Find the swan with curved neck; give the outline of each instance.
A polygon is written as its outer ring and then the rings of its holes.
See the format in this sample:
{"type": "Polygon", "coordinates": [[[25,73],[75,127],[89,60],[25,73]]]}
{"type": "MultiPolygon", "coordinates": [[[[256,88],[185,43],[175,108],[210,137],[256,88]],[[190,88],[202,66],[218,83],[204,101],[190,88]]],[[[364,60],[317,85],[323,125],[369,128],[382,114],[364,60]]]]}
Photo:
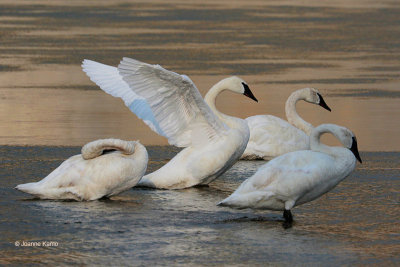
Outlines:
{"type": "MultiPolygon", "coordinates": [[[[237,93],[244,93],[246,86],[242,85],[243,81],[236,77],[231,77],[223,80],[213,86],[205,96],[205,101],[216,116],[224,123],[228,129],[222,136],[203,146],[191,146],[186,148],[179,153],[164,166],[158,170],[150,174],[144,176],[138,185],[157,188],[170,189],[177,189],[190,187],[199,184],[208,184],[227,170],[239,159],[245,148],[249,138],[249,129],[245,120],[226,115],[217,110],[215,103],[216,98],[221,91],[228,90],[237,93]]],[[[196,138],[202,139],[201,131],[196,138]]]]}
{"type": "Polygon", "coordinates": [[[254,96],[245,82],[236,76],[231,76],[233,77],[226,78],[220,81],[216,85],[212,86],[205,96],[204,100],[216,116],[220,119],[230,127],[239,127],[249,129],[243,126],[248,124],[242,119],[225,114],[220,112],[216,107],[216,99],[219,94],[226,90],[231,91],[235,93],[240,93],[252,99],[257,102],[258,101],[254,96]]]}
{"type": "Polygon", "coordinates": [[[250,129],[250,139],[245,151],[241,158],[250,160],[255,159],[261,159],[268,160],[277,156],[293,151],[309,149],[309,136],[313,128],[311,124],[303,120],[296,111],[296,104],[299,100],[303,100],[309,103],[317,104],[330,111],[330,109],[325,102],[318,90],[311,88],[304,88],[293,92],[286,101],[285,111],[288,122],[271,115],[258,115],[250,117],[246,119],[250,129]]]}
{"type": "Polygon", "coordinates": [[[358,150],[356,136],[347,128],[332,124],[322,124],[311,131],[311,150],[307,150],[291,152],[277,157],[265,164],[252,176],[243,182],[234,193],[224,200],[219,203],[220,205],[238,208],[248,208],[284,211],[285,222],[290,225],[292,221],[291,209],[296,206],[309,202],[319,197],[332,189],[352,172],[356,165],[356,160],[362,163],[358,150]],[[333,147],[325,145],[320,142],[320,136],[325,133],[331,133],[342,143],[344,147],[333,147]]]}
{"type": "Polygon", "coordinates": [[[114,96],[122,98],[127,106],[153,130],[159,134],[166,137],[170,144],[185,148],[181,151],[165,165],[158,170],[143,177],[138,185],[149,187],[167,189],[179,189],[209,183],[223,173],[237,161],[243,152],[249,139],[249,130],[247,124],[244,120],[221,113],[215,108],[215,99],[220,92],[227,90],[244,95],[257,101],[246,83],[241,79],[235,76],[224,79],[214,85],[203,99],[196,87],[189,77],[169,71],[158,65],[152,65],[128,58],[124,58],[117,68],[109,66],[88,60],[83,61],[82,67],[89,77],[106,92],[114,96]]]}
{"type": "Polygon", "coordinates": [[[147,167],[148,157],[146,148],[137,141],[125,141],[117,139],[101,139],[86,144],[82,149],[82,154],[76,155],[71,157],[65,161],[45,178],[38,182],[17,185],[16,189],[43,199],[70,199],[80,201],[84,201],[95,200],[104,197],[109,197],[120,193],[136,185],[143,176],[147,167]]]}

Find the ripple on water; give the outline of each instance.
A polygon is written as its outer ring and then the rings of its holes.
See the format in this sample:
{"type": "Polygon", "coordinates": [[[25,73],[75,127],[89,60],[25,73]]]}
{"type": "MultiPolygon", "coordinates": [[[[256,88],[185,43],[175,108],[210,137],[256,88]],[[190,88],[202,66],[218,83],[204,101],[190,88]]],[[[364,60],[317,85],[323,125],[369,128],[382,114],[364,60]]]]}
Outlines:
{"type": "MultiPolygon", "coordinates": [[[[78,148],[48,147],[20,147],[2,146],[1,155],[9,154],[13,162],[0,170],[0,175],[3,179],[0,189],[1,196],[0,229],[3,234],[0,246],[1,264],[24,264],[34,262],[44,264],[167,264],[217,264],[301,264],[308,265],[328,261],[333,265],[345,264],[394,263],[399,260],[398,251],[400,244],[398,232],[398,220],[400,213],[398,198],[400,187],[397,171],[376,170],[377,161],[385,169],[395,168],[399,163],[399,153],[363,153],[364,164],[333,190],[316,201],[297,207],[293,211],[295,222],[291,229],[283,230],[281,213],[269,211],[235,210],[215,205],[234,190],[244,179],[254,173],[264,162],[260,161],[239,161],[226,173],[208,186],[178,190],[157,190],[134,188],[110,199],[88,202],[38,200],[12,189],[16,184],[37,180],[45,175],[63,159],[77,152],[78,148]],[[58,241],[58,247],[15,247],[14,242],[19,241],[58,241]]],[[[158,162],[170,159],[178,150],[167,147],[148,147],[152,159],[149,168],[154,170],[158,162]]]]}

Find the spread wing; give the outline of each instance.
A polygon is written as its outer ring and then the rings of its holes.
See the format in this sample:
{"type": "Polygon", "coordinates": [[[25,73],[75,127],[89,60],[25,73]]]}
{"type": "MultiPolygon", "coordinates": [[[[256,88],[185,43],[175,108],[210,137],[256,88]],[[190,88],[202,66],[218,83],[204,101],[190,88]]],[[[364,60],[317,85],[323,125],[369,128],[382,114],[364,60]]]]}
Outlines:
{"type": "Polygon", "coordinates": [[[127,107],[148,125],[151,129],[161,136],[166,136],[163,132],[155,119],[150,107],[144,98],[140,97],[129,88],[128,84],[124,81],[119,73],[118,68],[85,59],[82,64],[83,71],[88,75],[91,80],[99,86],[102,90],[111,95],[122,99],[127,107]]]}
{"type": "Polygon", "coordinates": [[[158,65],[152,65],[128,58],[123,58],[118,69],[92,61],[84,60],[82,65],[83,69],[93,81],[105,91],[113,96],[122,98],[127,106],[153,130],[159,134],[166,137],[170,144],[181,147],[185,147],[197,144],[201,144],[205,141],[210,141],[226,133],[227,126],[220,120],[215,115],[204,101],[201,95],[191,80],[186,76],[175,73],[167,70],[158,65]]]}

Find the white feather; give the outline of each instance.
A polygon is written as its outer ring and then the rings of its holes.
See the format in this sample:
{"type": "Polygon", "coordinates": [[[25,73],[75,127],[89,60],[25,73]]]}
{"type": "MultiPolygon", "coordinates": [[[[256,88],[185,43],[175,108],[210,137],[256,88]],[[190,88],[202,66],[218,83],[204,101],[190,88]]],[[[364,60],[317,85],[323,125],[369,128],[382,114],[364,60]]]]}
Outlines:
{"type": "Polygon", "coordinates": [[[122,99],[127,107],[141,119],[154,131],[161,136],[165,136],[157,121],[154,116],[150,107],[144,98],[136,94],[122,78],[122,77],[119,73],[118,68],[110,66],[93,61],[85,59],[82,64],[82,68],[92,81],[98,85],[102,90],[111,95],[122,99]]]}
{"type": "Polygon", "coordinates": [[[193,144],[193,140],[192,133],[202,129],[210,133],[209,138],[211,139],[222,134],[225,130],[225,127],[221,121],[217,119],[215,115],[206,104],[198,90],[191,80],[187,76],[181,75],[163,68],[159,65],[152,65],[128,58],[123,58],[118,68],[123,79],[135,93],[145,98],[151,108],[156,119],[165,135],[168,139],[169,143],[181,147],[187,147],[193,144]]]}
{"type": "Polygon", "coordinates": [[[295,106],[298,100],[303,100],[310,103],[316,104],[320,104],[320,95],[317,89],[311,88],[303,88],[292,93],[286,101],[285,110],[288,121],[283,120],[277,117],[270,115],[257,115],[246,118],[250,131],[250,138],[246,149],[241,158],[250,160],[255,159],[260,159],[269,160],[275,157],[292,151],[305,150],[310,148],[309,135],[314,126],[305,121],[297,114],[295,106]]]}
{"type": "Polygon", "coordinates": [[[186,148],[181,151],[170,161],[160,169],[143,177],[138,185],[158,188],[171,189],[177,189],[189,187],[199,184],[208,184],[232,166],[243,153],[249,138],[249,130],[247,124],[244,120],[220,113],[215,106],[215,99],[220,92],[226,89],[239,94],[250,93],[246,83],[241,79],[234,76],[222,80],[212,87],[203,100],[201,95],[193,83],[187,76],[178,74],[167,70],[158,65],[151,65],[132,59],[124,58],[118,68],[118,75],[113,67],[105,68],[90,61],[85,60],[82,65],[86,74],[104,90],[117,97],[122,97],[133,112],[159,134],[167,137],[170,144],[186,148]],[[102,77],[103,70],[107,78],[102,77]]]}
{"type": "Polygon", "coordinates": [[[222,135],[226,128],[222,121],[218,120],[214,114],[207,105],[197,89],[189,77],[172,72],[165,69],[158,65],[152,65],[128,58],[124,58],[118,68],[106,65],[85,59],[82,64],[82,67],[92,81],[96,83],[101,89],[115,97],[123,98],[125,104],[154,131],[160,135],[167,137],[170,144],[180,147],[187,147],[192,145],[193,139],[197,144],[199,139],[194,139],[192,134],[195,131],[205,131],[209,134],[207,139],[211,141],[214,137],[222,135]]]}
{"type": "Polygon", "coordinates": [[[246,180],[227,198],[218,204],[238,208],[247,208],[277,210],[289,210],[295,206],[311,201],[328,192],[353,171],[356,165],[356,159],[352,152],[349,148],[354,146],[352,142],[354,135],[351,131],[343,127],[331,124],[323,124],[313,129],[311,136],[311,150],[306,150],[291,152],[277,157],[265,164],[252,176],[246,180]],[[346,147],[330,147],[320,143],[320,135],[327,132],[334,134],[346,147]]]}
{"type": "Polygon", "coordinates": [[[68,159],[42,180],[37,182],[17,185],[16,189],[36,196],[43,199],[73,199],[78,201],[98,199],[105,196],[112,196],[129,189],[137,184],[146,171],[148,159],[146,148],[138,142],[132,141],[125,141],[117,139],[104,139],[91,142],[82,148],[82,154],[73,156],[68,159]],[[104,154],[102,151],[112,149],[117,151],[104,154]]]}

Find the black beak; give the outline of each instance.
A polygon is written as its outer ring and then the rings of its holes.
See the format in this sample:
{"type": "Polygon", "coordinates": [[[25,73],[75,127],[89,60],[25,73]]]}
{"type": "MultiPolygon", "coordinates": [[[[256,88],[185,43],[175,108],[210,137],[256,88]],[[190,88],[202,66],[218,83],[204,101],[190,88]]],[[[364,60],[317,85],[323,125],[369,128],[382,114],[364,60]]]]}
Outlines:
{"type": "Polygon", "coordinates": [[[242,82],[242,84],[245,90],[244,93],[244,95],[252,99],[257,102],[258,102],[258,101],[253,94],[247,84],[242,82]]]}
{"type": "Polygon", "coordinates": [[[355,137],[353,135],[352,140],[352,145],[350,149],[356,158],[361,164],[362,162],[362,161],[359,154],[357,145],[357,141],[355,137]]]}
{"type": "Polygon", "coordinates": [[[331,111],[330,107],[326,104],[322,96],[318,93],[316,94],[318,95],[320,100],[319,105],[329,111],[331,111]]]}

